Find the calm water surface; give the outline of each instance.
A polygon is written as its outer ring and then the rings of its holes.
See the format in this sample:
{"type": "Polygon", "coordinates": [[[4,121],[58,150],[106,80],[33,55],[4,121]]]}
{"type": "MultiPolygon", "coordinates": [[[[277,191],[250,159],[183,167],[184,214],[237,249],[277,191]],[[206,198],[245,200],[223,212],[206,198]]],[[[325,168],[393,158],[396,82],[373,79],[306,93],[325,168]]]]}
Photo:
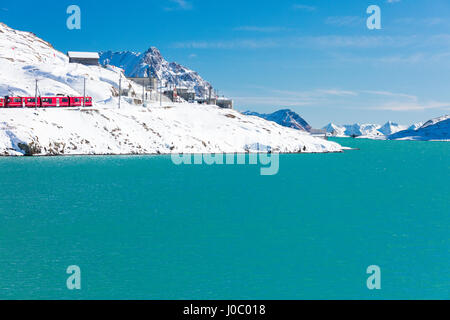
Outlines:
{"type": "Polygon", "coordinates": [[[5,299],[340,299],[450,299],[450,143],[378,141],[345,139],[337,141],[362,150],[336,154],[312,155],[281,155],[279,175],[261,177],[257,166],[174,166],[169,157],[75,157],[53,158],[1,158],[0,164],[0,298],[5,299]],[[69,291],[66,287],[66,267],[77,264],[82,269],[82,291],[69,291]],[[382,291],[369,291],[366,286],[366,267],[379,264],[382,271],[382,291]]]}

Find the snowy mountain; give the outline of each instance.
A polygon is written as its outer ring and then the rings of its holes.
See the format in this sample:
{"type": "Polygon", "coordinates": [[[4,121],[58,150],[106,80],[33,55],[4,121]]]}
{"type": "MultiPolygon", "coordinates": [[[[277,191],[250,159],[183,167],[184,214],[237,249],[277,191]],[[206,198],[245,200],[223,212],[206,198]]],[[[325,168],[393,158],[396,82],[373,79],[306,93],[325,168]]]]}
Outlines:
{"type": "Polygon", "coordinates": [[[430,140],[443,140],[450,141],[450,115],[446,115],[438,118],[433,119],[427,122],[420,127],[416,129],[411,128],[407,130],[398,132],[388,137],[391,140],[419,140],[423,141],[430,140]]]}
{"type": "Polygon", "coordinates": [[[379,131],[381,128],[381,126],[376,124],[362,124],[342,125],[338,125],[331,123],[326,126],[323,129],[329,133],[336,136],[341,137],[362,137],[360,136],[369,137],[376,137],[383,136],[383,133],[379,131]]]}
{"type": "Polygon", "coordinates": [[[198,73],[187,68],[175,62],[170,63],[164,59],[159,50],[152,46],[150,49],[143,53],[137,53],[128,51],[118,52],[109,51],[100,53],[100,61],[102,65],[112,65],[123,69],[127,77],[145,77],[154,76],[159,80],[164,87],[173,87],[173,86],[189,88],[195,90],[197,97],[206,98],[209,94],[209,89],[211,85],[200,77],[198,73]]]}
{"type": "Polygon", "coordinates": [[[416,123],[410,126],[407,130],[416,130],[423,126],[424,124],[423,122],[420,122],[416,123]]]}
{"type": "MultiPolygon", "coordinates": [[[[38,80],[39,94],[53,96],[59,94],[81,96],[85,78],[87,95],[92,96],[95,107],[81,110],[77,108],[0,108],[0,155],[13,155],[36,154],[41,155],[80,154],[149,154],[243,152],[261,151],[270,149],[274,152],[340,152],[343,148],[338,144],[313,137],[306,133],[280,126],[275,123],[258,118],[243,115],[236,111],[221,109],[215,106],[166,102],[160,107],[159,101],[144,107],[132,104],[131,99],[122,98],[120,110],[118,107],[118,83],[122,72],[116,67],[87,66],[70,63],[66,56],[32,33],[18,31],[0,23],[0,96],[34,96],[35,80],[38,80]]],[[[122,85],[132,87],[133,83],[122,78],[122,85]]]]}
{"type": "Polygon", "coordinates": [[[383,139],[389,135],[406,129],[406,126],[402,126],[392,122],[388,122],[382,126],[377,124],[362,124],[342,125],[338,125],[331,123],[324,127],[323,129],[329,133],[336,136],[341,137],[355,137],[379,139],[383,139]]]}
{"type": "Polygon", "coordinates": [[[390,135],[407,129],[407,126],[398,125],[397,123],[389,122],[386,123],[386,124],[379,129],[377,130],[379,131],[386,136],[388,136],[390,135]]]}
{"type": "Polygon", "coordinates": [[[243,113],[243,114],[252,116],[256,116],[267,120],[275,122],[282,126],[299,130],[303,131],[310,132],[312,128],[301,116],[294,112],[288,109],[280,110],[275,112],[271,114],[262,114],[255,112],[248,111],[243,113]]]}

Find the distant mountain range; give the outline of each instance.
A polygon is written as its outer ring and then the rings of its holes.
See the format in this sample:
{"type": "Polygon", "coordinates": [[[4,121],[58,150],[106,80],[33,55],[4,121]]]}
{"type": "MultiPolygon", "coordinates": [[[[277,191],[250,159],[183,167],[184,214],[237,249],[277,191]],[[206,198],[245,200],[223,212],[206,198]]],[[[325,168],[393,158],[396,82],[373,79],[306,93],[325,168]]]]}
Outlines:
{"type": "Polygon", "coordinates": [[[137,53],[129,51],[116,52],[110,51],[100,53],[100,63],[103,65],[111,65],[123,69],[126,77],[147,77],[152,76],[157,78],[163,86],[167,87],[171,86],[184,87],[195,90],[197,97],[206,98],[209,94],[210,83],[201,78],[198,73],[183,66],[175,62],[167,62],[156,47],[152,47],[143,53],[137,53]]]}
{"type": "Polygon", "coordinates": [[[362,136],[370,138],[380,138],[385,137],[390,135],[407,129],[407,126],[403,126],[393,122],[388,122],[382,126],[377,124],[362,124],[342,125],[338,125],[331,123],[324,127],[323,129],[329,133],[335,136],[342,137],[360,137],[362,136]]]}
{"type": "Polygon", "coordinates": [[[275,122],[282,126],[291,128],[303,131],[310,132],[312,128],[301,116],[289,109],[283,109],[285,110],[280,110],[270,114],[262,114],[255,112],[247,111],[242,114],[256,116],[262,118],[266,120],[275,122]]]}
{"type": "MultiPolygon", "coordinates": [[[[425,123],[416,123],[408,127],[390,121],[383,125],[375,124],[364,124],[338,125],[331,123],[323,128],[327,133],[337,137],[358,137],[371,139],[394,140],[450,140],[450,115],[446,115],[431,120],[425,123]]],[[[262,114],[255,112],[247,111],[242,114],[256,116],[276,123],[283,126],[307,132],[312,132],[312,127],[299,115],[293,111],[288,109],[283,109],[270,114],[262,114]]]]}

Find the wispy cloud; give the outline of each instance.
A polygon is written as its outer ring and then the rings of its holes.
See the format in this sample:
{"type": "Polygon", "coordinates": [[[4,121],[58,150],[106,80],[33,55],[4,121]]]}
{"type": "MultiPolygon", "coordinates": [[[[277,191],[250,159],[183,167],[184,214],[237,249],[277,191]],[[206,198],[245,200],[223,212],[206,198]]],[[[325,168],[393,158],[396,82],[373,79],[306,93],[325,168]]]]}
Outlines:
{"type": "Polygon", "coordinates": [[[325,21],[326,24],[336,26],[354,26],[364,24],[365,19],[361,17],[355,16],[336,16],[332,17],[328,17],[325,21]]]}
{"type": "Polygon", "coordinates": [[[401,0],[386,0],[387,3],[396,3],[401,2],[401,0]]]}
{"type": "Polygon", "coordinates": [[[449,24],[449,20],[438,17],[419,18],[405,17],[401,17],[403,18],[398,18],[394,20],[394,23],[404,25],[416,25],[421,27],[425,26],[430,27],[436,26],[447,25],[449,24]]]}
{"type": "Polygon", "coordinates": [[[307,5],[301,4],[295,4],[291,7],[295,10],[305,11],[310,12],[315,11],[317,8],[314,6],[307,5]]]}
{"type": "Polygon", "coordinates": [[[287,31],[292,30],[290,29],[285,27],[275,26],[242,26],[232,29],[235,31],[255,32],[264,33],[269,33],[287,31]]]}
{"type": "Polygon", "coordinates": [[[248,105],[253,105],[276,106],[293,107],[298,106],[305,106],[312,105],[312,102],[306,101],[299,99],[290,97],[268,96],[232,96],[236,103],[243,106],[248,105]]]}
{"type": "Polygon", "coordinates": [[[398,112],[407,111],[421,111],[433,109],[446,109],[450,108],[450,102],[431,101],[422,103],[418,102],[401,102],[391,101],[393,102],[388,102],[382,105],[369,108],[373,110],[390,111],[400,111],[398,112]]]}
{"type": "Polygon", "coordinates": [[[367,90],[363,90],[365,91],[361,91],[364,93],[381,96],[396,97],[405,98],[410,100],[417,101],[418,100],[417,96],[413,95],[406,94],[402,93],[396,93],[388,91],[379,91],[367,90]]]}
{"type": "Polygon", "coordinates": [[[234,96],[237,103],[242,105],[249,104],[279,106],[287,106],[291,107],[296,106],[312,106],[332,100],[333,97],[357,96],[359,94],[353,91],[336,89],[319,89],[308,91],[295,91],[264,88],[259,88],[265,92],[269,92],[270,95],[258,96],[234,96]]]}
{"type": "Polygon", "coordinates": [[[169,6],[164,7],[165,12],[166,11],[185,10],[191,10],[192,8],[192,3],[186,0],[168,0],[169,4],[169,6]]]}
{"type": "Polygon", "coordinates": [[[314,107],[333,106],[338,109],[367,110],[408,112],[409,111],[420,111],[434,109],[441,109],[445,110],[450,108],[450,102],[419,99],[417,96],[409,94],[393,92],[385,90],[355,90],[333,89],[318,89],[306,91],[301,91],[264,88],[255,86],[254,90],[260,90],[265,93],[261,95],[240,96],[238,95],[233,96],[238,104],[244,106],[252,106],[256,105],[278,107],[314,107]]]}
{"type": "MultiPolygon", "coordinates": [[[[261,38],[247,39],[221,40],[215,41],[195,41],[179,42],[172,44],[172,47],[179,48],[214,49],[248,49],[271,48],[277,48],[281,47],[288,48],[354,48],[399,47],[403,47],[408,45],[423,44],[423,42],[418,42],[417,36],[401,36],[397,37],[387,36],[344,36],[330,35],[328,36],[314,36],[271,38],[259,39],[261,38]]],[[[449,41],[450,39],[442,38],[439,41],[449,41]]],[[[433,40],[438,42],[438,39],[433,40]]]]}

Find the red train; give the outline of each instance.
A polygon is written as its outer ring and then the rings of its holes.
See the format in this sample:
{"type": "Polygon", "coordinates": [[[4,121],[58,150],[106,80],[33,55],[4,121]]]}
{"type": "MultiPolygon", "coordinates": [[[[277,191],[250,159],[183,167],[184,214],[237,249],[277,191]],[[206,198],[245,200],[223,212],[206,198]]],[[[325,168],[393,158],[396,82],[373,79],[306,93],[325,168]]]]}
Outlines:
{"type": "MultiPolygon", "coordinates": [[[[71,97],[67,96],[53,97],[38,97],[36,102],[36,97],[0,97],[0,108],[6,108],[37,107],[83,107],[83,97],[71,97]]],[[[84,106],[89,107],[93,106],[92,97],[84,97],[85,101],[84,106]]]]}

